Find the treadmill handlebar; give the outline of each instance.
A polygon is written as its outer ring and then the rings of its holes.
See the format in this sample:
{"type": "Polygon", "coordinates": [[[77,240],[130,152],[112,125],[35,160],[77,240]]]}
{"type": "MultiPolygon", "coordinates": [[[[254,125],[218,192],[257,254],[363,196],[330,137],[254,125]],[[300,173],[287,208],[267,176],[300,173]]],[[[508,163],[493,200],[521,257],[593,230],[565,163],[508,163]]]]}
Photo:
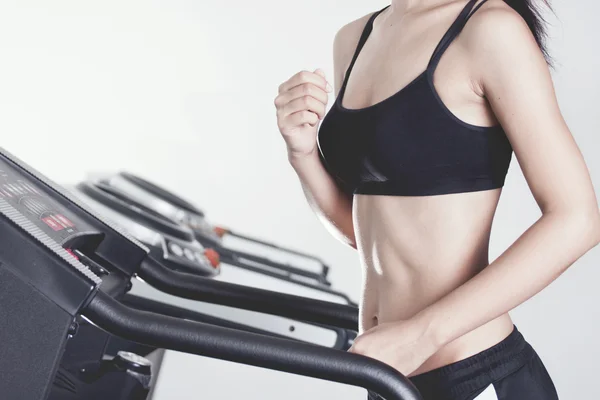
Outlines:
{"type": "Polygon", "coordinates": [[[275,244],[271,243],[236,232],[226,228],[220,227],[216,227],[215,230],[221,237],[226,234],[240,239],[258,244],[291,254],[305,258],[316,262],[320,264],[322,269],[321,275],[324,279],[327,278],[329,272],[329,268],[324,261],[316,256],[309,254],[296,250],[288,248],[275,244]]]}
{"type": "Polygon", "coordinates": [[[244,261],[248,260],[255,263],[262,264],[275,269],[279,269],[289,274],[307,277],[313,279],[322,284],[330,286],[331,284],[323,274],[307,271],[301,268],[292,265],[274,261],[266,257],[256,255],[240,250],[231,249],[226,247],[220,247],[217,251],[225,253],[231,257],[238,260],[244,261]]]}
{"type": "Polygon", "coordinates": [[[408,379],[386,364],[370,358],[325,347],[226,328],[185,320],[128,308],[100,290],[83,312],[84,316],[109,333],[146,345],[194,354],[249,365],[361,387],[377,393],[387,400],[422,400],[417,390],[408,379]]]}
{"type": "Polygon", "coordinates": [[[151,257],[147,257],[142,263],[137,275],[152,286],[159,290],[179,297],[274,315],[356,331],[358,330],[358,311],[357,307],[261,289],[214,280],[186,273],[173,271],[151,257]]]}

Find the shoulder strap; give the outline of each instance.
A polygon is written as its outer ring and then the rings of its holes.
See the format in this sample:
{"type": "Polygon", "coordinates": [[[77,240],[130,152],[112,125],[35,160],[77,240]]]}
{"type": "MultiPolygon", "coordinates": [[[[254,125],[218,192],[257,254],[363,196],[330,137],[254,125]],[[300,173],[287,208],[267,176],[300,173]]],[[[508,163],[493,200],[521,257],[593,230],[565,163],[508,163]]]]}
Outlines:
{"type": "Polygon", "coordinates": [[[459,34],[462,30],[471,16],[488,0],[483,0],[473,9],[478,0],[469,0],[469,1],[456,19],[439,42],[432,55],[428,65],[428,69],[435,69],[443,54],[452,42],[459,34]]]}
{"type": "Polygon", "coordinates": [[[340,93],[345,89],[349,76],[354,65],[357,59],[359,54],[371,33],[373,28],[373,23],[376,17],[382,12],[390,6],[388,5],[382,9],[372,14],[365,26],[352,59],[345,73],[345,74],[342,86],[340,89],[340,93]]]}

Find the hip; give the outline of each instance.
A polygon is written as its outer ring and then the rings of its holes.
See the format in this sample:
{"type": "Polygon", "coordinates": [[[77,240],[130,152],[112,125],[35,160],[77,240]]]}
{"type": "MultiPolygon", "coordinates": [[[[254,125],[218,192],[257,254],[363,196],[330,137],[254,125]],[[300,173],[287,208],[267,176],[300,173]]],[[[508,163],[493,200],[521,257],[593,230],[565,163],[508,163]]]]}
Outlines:
{"type": "MultiPolygon", "coordinates": [[[[494,345],[478,353],[463,359],[426,372],[415,375],[409,378],[420,392],[424,400],[519,400],[523,399],[534,400],[558,400],[558,396],[554,385],[541,359],[532,347],[524,338],[520,331],[513,324],[513,329],[507,337],[494,345]]],[[[377,394],[369,393],[368,400],[382,400],[377,394]]]]}

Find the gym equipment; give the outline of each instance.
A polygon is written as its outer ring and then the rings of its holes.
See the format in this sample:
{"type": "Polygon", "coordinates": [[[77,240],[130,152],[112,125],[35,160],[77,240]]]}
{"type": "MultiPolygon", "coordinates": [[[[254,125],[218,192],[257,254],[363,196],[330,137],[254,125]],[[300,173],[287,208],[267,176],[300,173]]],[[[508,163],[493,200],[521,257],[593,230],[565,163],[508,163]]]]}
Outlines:
{"type": "MultiPolygon", "coordinates": [[[[82,182],[70,190],[93,209],[117,224],[149,248],[151,256],[172,269],[202,276],[211,276],[216,280],[272,290],[283,290],[289,293],[345,304],[348,297],[321,285],[295,281],[261,269],[225,265],[215,262],[219,256],[212,256],[212,262],[205,255],[210,251],[196,241],[190,229],[148,209],[114,188],[99,182],[82,182]]],[[[270,330],[279,335],[331,347],[347,348],[355,335],[343,329],[334,329],[272,316],[259,316],[236,308],[219,306],[214,304],[188,301],[162,293],[150,286],[135,280],[131,292],[144,298],[157,299],[178,306],[182,306],[201,313],[241,323],[247,326],[270,330]]],[[[136,299],[137,306],[142,308],[141,299],[136,299]]],[[[148,303],[148,307],[156,309],[157,305],[148,303]]]]}
{"type": "MultiPolygon", "coordinates": [[[[172,269],[200,275],[212,274],[215,267],[217,274],[214,279],[314,298],[345,304],[349,302],[347,297],[318,282],[299,281],[264,268],[242,264],[232,265],[214,262],[219,256],[213,255],[210,266],[205,255],[209,250],[198,243],[190,229],[144,206],[116,188],[101,181],[86,181],[68,189],[96,211],[116,223],[148,247],[151,255],[172,269]]],[[[285,337],[347,351],[352,344],[357,332],[333,327],[316,325],[276,316],[262,315],[234,308],[183,299],[165,294],[135,279],[131,293],[123,299],[124,303],[135,308],[223,326],[227,326],[246,331],[257,329],[261,333],[279,337],[285,337]]],[[[222,392],[218,381],[181,383],[178,372],[184,363],[187,370],[210,370],[218,376],[229,376],[239,372],[239,368],[226,363],[215,363],[212,359],[188,357],[182,360],[182,355],[169,352],[159,357],[161,363],[155,362],[154,371],[158,378],[155,386],[158,399],[170,384],[193,386],[188,391],[201,390],[206,395],[211,397],[222,392]]],[[[111,338],[111,347],[135,352],[141,355],[146,355],[159,349],[111,338]]],[[[270,375],[256,373],[255,381],[269,382],[270,375]]]]}
{"type": "Polygon", "coordinates": [[[319,258],[299,251],[283,247],[236,232],[226,228],[211,225],[207,220],[204,212],[177,195],[149,181],[127,172],[121,172],[102,179],[105,184],[118,189],[139,203],[152,210],[164,216],[180,222],[192,229],[197,239],[204,245],[215,249],[228,264],[242,266],[260,265],[284,276],[293,276],[297,278],[314,279],[322,284],[330,286],[328,279],[329,267],[319,258]],[[256,251],[264,253],[267,250],[275,250],[284,255],[291,256],[297,262],[301,262],[304,268],[271,259],[256,253],[256,251]],[[232,248],[231,239],[234,239],[232,248]]]}
{"type": "MultiPolygon", "coordinates": [[[[130,194],[113,185],[108,185],[107,180],[82,182],[78,184],[75,190],[82,193],[94,202],[119,213],[124,217],[134,221],[125,223],[131,227],[130,232],[144,243],[151,246],[160,244],[160,248],[156,249],[153,254],[157,257],[162,258],[163,262],[169,264],[171,258],[175,258],[175,264],[184,261],[186,257],[194,263],[194,258],[200,260],[203,247],[194,238],[194,234],[190,228],[180,224],[179,220],[173,219],[167,214],[161,214],[153,208],[148,207],[146,203],[141,203],[138,199],[143,197],[130,194]],[[146,232],[149,230],[158,231],[170,238],[175,234],[179,237],[162,240],[154,237],[156,233],[146,232]],[[132,225],[146,225],[146,229],[132,225]]],[[[269,276],[332,295],[322,299],[329,300],[335,297],[339,297],[341,302],[357,305],[345,294],[331,289],[329,284],[325,285],[320,279],[311,280],[306,278],[312,274],[301,271],[305,274],[301,277],[284,265],[280,268],[287,268],[283,274],[280,269],[271,269],[271,264],[265,265],[260,262],[259,258],[249,261],[238,257],[232,258],[232,252],[214,243],[210,246],[204,242],[204,246],[211,247],[216,251],[211,252],[213,261],[217,254],[222,263],[242,269],[269,276]]],[[[190,272],[203,274],[201,270],[197,271],[198,266],[192,265],[190,272]]],[[[185,266],[174,266],[178,268],[185,268],[185,266]]]]}
{"type": "Polygon", "coordinates": [[[5,151],[0,149],[0,293],[0,318],[7,329],[0,330],[0,391],[6,399],[48,399],[67,343],[92,338],[77,329],[77,322],[87,319],[105,332],[143,344],[363,387],[391,400],[419,400],[420,396],[409,380],[390,367],[373,359],[319,346],[180,319],[127,307],[119,301],[127,289],[131,279],[136,275],[160,289],[186,297],[320,323],[356,328],[357,310],[352,307],[220,282],[168,269],[152,258],[147,248],[124,231],[93,211],[75,197],[5,151]]]}

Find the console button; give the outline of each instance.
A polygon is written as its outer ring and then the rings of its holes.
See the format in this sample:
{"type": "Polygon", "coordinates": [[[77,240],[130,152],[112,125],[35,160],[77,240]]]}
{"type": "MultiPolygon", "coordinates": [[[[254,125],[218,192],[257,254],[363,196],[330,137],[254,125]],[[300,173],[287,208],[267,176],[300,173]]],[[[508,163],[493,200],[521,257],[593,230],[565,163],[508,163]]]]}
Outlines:
{"type": "Polygon", "coordinates": [[[182,248],[178,244],[174,243],[170,243],[169,248],[172,253],[180,257],[183,256],[184,252],[182,248]]]}

